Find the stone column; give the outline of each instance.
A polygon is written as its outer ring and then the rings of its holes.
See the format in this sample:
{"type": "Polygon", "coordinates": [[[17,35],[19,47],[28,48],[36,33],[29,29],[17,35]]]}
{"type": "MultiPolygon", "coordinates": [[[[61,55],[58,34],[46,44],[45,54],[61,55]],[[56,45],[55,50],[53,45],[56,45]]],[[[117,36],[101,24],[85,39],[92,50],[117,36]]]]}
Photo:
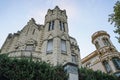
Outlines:
{"type": "Polygon", "coordinates": [[[67,72],[69,76],[68,80],[79,80],[78,73],[78,65],[77,65],[73,63],[69,63],[71,62],[67,63],[64,65],[64,70],[67,71],[67,72]]]}

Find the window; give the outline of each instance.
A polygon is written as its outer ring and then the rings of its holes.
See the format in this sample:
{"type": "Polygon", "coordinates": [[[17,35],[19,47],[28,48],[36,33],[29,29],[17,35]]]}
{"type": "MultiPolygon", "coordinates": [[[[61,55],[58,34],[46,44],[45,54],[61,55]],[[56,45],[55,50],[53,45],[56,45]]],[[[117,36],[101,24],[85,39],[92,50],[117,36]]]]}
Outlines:
{"type": "Polygon", "coordinates": [[[110,66],[108,62],[107,61],[103,61],[103,64],[108,74],[109,73],[112,71],[110,66]]]}
{"type": "Polygon", "coordinates": [[[50,21],[52,22],[49,22],[49,27],[48,31],[50,31],[54,29],[54,21],[50,21]]]}
{"type": "Polygon", "coordinates": [[[34,36],[35,30],[35,28],[32,33],[34,36]]]}
{"type": "Polygon", "coordinates": [[[65,31],[65,24],[63,22],[59,21],[60,26],[60,30],[63,31],[65,31]]]}
{"type": "Polygon", "coordinates": [[[91,63],[90,62],[86,64],[86,67],[90,68],[91,67],[91,63]]]}
{"type": "Polygon", "coordinates": [[[61,53],[66,53],[67,52],[66,45],[66,41],[65,40],[61,40],[61,53]]]}
{"type": "Polygon", "coordinates": [[[77,62],[77,56],[76,55],[72,55],[72,62],[76,64],[77,62]]]}
{"type": "Polygon", "coordinates": [[[95,45],[97,49],[101,47],[100,46],[98,42],[96,40],[95,45]]]}
{"type": "Polygon", "coordinates": [[[117,73],[114,73],[115,76],[120,77],[120,72],[115,72],[117,73]]]}
{"type": "Polygon", "coordinates": [[[51,40],[48,40],[47,47],[47,53],[52,53],[53,51],[53,39],[49,39],[51,40]]]}
{"type": "Polygon", "coordinates": [[[112,59],[113,62],[117,70],[118,68],[120,71],[120,59],[116,57],[112,59]]]}
{"type": "Polygon", "coordinates": [[[107,38],[103,38],[103,41],[104,45],[109,46],[110,46],[110,43],[107,38]]]}
{"type": "Polygon", "coordinates": [[[34,45],[32,44],[28,44],[27,43],[26,48],[25,50],[32,51],[34,50],[34,45]]]}

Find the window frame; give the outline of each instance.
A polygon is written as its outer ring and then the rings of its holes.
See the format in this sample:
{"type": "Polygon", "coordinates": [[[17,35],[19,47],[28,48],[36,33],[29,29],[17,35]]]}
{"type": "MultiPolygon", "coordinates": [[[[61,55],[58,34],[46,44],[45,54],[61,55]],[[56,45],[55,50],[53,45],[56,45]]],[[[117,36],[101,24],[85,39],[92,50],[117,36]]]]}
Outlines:
{"type": "Polygon", "coordinates": [[[101,39],[103,40],[104,45],[109,46],[111,45],[110,41],[106,38],[101,39]]]}
{"type": "Polygon", "coordinates": [[[35,33],[35,29],[33,29],[32,35],[36,34],[35,33]]]}
{"type": "Polygon", "coordinates": [[[54,20],[52,21],[50,21],[49,24],[48,31],[54,30],[54,20]]]}
{"type": "Polygon", "coordinates": [[[103,61],[102,64],[103,64],[106,71],[108,73],[112,72],[112,69],[109,63],[107,62],[109,61],[103,61]],[[106,66],[106,64],[107,64],[107,65],[106,66]],[[109,68],[108,69],[108,67],[109,67],[109,68]]]}
{"type": "Polygon", "coordinates": [[[61,53],[66,54],[67,54],[67,50],[66,41],[67,40],[61,39],[61,43],[60,47],[61,49],[61,53]],[[64,47],[64,48],[63,49],[63,47],[64,47]]]}
{"type": "Polygon", "coordinates": [[[99,42],[97,41],[95,41],[95,45],[98,50],[100,47],[99,42]]]}
{"type": "Polygon", "coordinates": [[[46,48],[46,52],[47,54],[53,53],[53,39],[50,39],[47,41],[47,48],[46,48]],[[51,47],[51,48],[50,48],[51,47]],[[49,48],[49,49],[48,49],[49,48]],[[50,50],[49,49],[50,49],[50,50]]]}
{"type": "Polygon", "coordinates": [[[78,58],[77,55],[74,54],[73,56],[73,54],[71,55],[72,59],[72,63],[78,64],[77,63],[78,59],[77,61],[78,58]]]}
{"type": "Polygon", "coordinates": [[[117,70],[120,70],[120,59],[118,57],[114,57],[113,56],[112,61],[114,65],[117,70]],[[116,60],[115,61],[115,59],[116,59],[116,60]],[[117,61],[117,62],[116,63],[116,61],[117,61]]]}
{"type": "Polygon", "coordinates": [[[65,31],[65,23],[61,21],[59,21],[60,30],[63,31],[65,31]]]}

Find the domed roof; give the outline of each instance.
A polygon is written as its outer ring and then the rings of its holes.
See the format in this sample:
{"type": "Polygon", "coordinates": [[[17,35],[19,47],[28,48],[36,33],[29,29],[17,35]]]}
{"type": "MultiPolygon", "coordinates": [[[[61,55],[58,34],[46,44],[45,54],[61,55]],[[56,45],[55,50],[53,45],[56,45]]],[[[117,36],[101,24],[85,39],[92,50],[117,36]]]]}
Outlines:
{"type": "Polygon", "coordinates": [[[94,40],[98,37],[104,35],[106,35],[110,37],[110,35],[105,31],[102,30],[100,31],[95,32],[92,36],[92,44],[94,40]]]}

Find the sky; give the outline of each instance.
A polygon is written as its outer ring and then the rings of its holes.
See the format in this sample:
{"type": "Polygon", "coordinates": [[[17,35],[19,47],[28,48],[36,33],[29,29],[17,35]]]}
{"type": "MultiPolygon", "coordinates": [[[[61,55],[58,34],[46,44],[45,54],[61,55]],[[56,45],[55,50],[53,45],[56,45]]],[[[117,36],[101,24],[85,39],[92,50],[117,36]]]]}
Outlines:
{"type": "Polygon", "coordinates": [[[97,31],[102,30],[107,31],[108,35],[109,33],[111,37],[110,38],[117,50],[120,51],[120,45],[115,37],[116,36],[118,35],[113,32],[114,28],[115,30],[114,25],[111,25],[109,21],[108,23],[109,14],[113,13],[113,7],[115,3],[118,0],[0,0],[0,46],[1,48],[6,38],[9,33],[14,33],[23,28],[31,18],[34,18],[37,24],[44,24],[44,19],[48,9],[52,9],[57,5],[58,5],[60,9],[64,10],[65,8],[68,18],[68,22],[69,32],[70,36],[74,37],[77,41],[80,49],[81,58],[83,58],[94,51],[95,50],[96,50],[95,46],[92,44],[91,39],[92,34],[96,32],[97,31]]]}

